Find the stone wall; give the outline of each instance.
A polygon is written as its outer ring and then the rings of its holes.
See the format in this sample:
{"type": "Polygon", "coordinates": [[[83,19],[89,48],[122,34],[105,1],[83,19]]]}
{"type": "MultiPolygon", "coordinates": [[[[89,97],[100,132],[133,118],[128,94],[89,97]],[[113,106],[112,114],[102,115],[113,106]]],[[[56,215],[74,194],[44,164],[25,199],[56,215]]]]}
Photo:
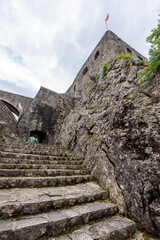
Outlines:
{"type": "Polygon", "coordinates": [[[139,60],[121,60],[114,58],[107,66],[110,70],[105,77],[101,73],[94,86],[90,91],[83,93],[77,100],[75,107],[65,119],[64,123],[59,136],[59,140],[63,146],[67,146],[76,154],[84,158],[87,167],[91,169],[93,174],[99,181],[102,187],[109,189],[110,197],[113,201],[117,203],[121,212],[125,213],[136,221],[139,228],[152,232],[160,234],[159,229],[159,213],[160,206],[159,202],[160,191],[159,187],[160,183],[159,160],[160,160],[160,96],[160,87],[159,83],[160,75],[155,76],[153,80],[148,85],[144,83],[138,78],[137,73],[143,71],[144,67],[143,62],[139,60]]]}
{"type": "Polygon", "coordinates": [[[29,127],[28,132],[28,136],[29,138],[29,134],[33,131],[41,131],[45,133],[47,137],[46,138],[45,142],[48,143],[52,143],[56,141],[56,137],[60,130],[62,124],[65,117],[73,106],[74,103],[73,98],[66,94],[59,94],[52,91],[48,89],[41,87],[39,91],[33,101],[30,108],[30,112],[26,121],[27,122],[29,127]]]}
{"type": "MultiPolygon", "coordinates": [[[[52,143],[56,141],[56,137],[60,130],[63,120],[70,110],[74,105],[74,100],[70,94],[59,94],[52,91],[48,89],[41,87],[34,99],[25,97],[15,94],[3,91],[0,91],[0,99],[1,99],[15,108],[19,112],[19,116],[18,120],[14,126],[20,138],[27,141],[29,137],[31,132],[36,131],[43,132],[47,136],[44,142],[47,143],[52,143]]],[[[5,118],[5,114],[11,114],[13,116],[8,108],[5,108],[7,112],[4,111],[2,118],[5,118]]],[[[8,131],[12,130],[8,124],[8,131]]]]}
{"type": "MultiPolygon", "coordinates": [[[[90,169],[94,175],[99,181],[102,187],[109,189],[110,198],[117,203],[121,212],[126,214],[134,219],[137,223],[139,228],[159,234],[160,224],[160,173],[159,169],[160,153],[160,87],[159,83],[160,75],[153,76],[153,80],[149,83],[145,82],[138,77],[138,73],[144,71],[145,63],[145,58],[125,43],[109,30],[104,36],[83,66],[72,85],[68,90],[66,94],[59,94],[45,88],[41,87],[35,98],[31,99],[17,95],[0,91],[0,99],[7,101],[19,110],[21,114],[19,118],[17,128],[19,136],[23,139],[27,140],[31,132],[40,131],[46,134],[45,142],[51,144],[56,142],[66,147],[77,155],[85,159],[86,167],[90,169]],[[121,53],[133,55],[134,60],[128,59],[118,59],[115,57],[121,53]],[[108,61],[106,74],[103,74],[103,64],[108,61]],[[21,101],[21,105],[17,104],[21,101]]],[[[7,109],[1,114],[3,119],[7,119],[7,109]]],[[[2,112],[4,105],[1,101],[2,112]]],[[[7,129],[11,130],[11,126],[7,129]]]]}
{"type": "Polygon", "coordinates": [[[28,111],[30,105],[33,99],[28,97],[23,96],[0,90],[0,100],[4,101],[14,106],[19,112],[19,116],[20,118],[22,114],[26,111],[28,111]]]}
{"type": "MultiPolygon", "coordinates": [[[[27,117],[28,119],[29,110],[31,103],[33,99],[28,97],[23,96],[0,90],[0,100],[6,102],[4,103],[9,104],[9,107],[13,107],[13,111],[15,107],[15,112],[17,109],[18,115],[18,120],[13,128],[14,129],[16,125],[17,130],[16,130],[20,138],[25,139],[26,139],[26,135],[28,134],[28,128],[29,122],[26,121],[27,117]]],[[[10,110],[7,108],[7,114],[8,114],[10,110]]],[[[4,117],[6,113],[4,112],[3,111],[4,117]]],[[[11,116],[13,116],[11,112],[10,111],[11,116]]],[[[8,131],[10,129],[9,127],[8,131]]]]}

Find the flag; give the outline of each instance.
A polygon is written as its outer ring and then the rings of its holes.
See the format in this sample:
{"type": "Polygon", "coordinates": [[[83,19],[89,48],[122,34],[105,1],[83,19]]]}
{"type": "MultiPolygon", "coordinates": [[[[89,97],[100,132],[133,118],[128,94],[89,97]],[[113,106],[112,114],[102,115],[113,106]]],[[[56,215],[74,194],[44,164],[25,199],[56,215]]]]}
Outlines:
{"type": "Polygon", "coordinates": [[[105,21],[106,23],[108,21],[109,17],[109,13],[108,13],[106,18],[105,21]]]}

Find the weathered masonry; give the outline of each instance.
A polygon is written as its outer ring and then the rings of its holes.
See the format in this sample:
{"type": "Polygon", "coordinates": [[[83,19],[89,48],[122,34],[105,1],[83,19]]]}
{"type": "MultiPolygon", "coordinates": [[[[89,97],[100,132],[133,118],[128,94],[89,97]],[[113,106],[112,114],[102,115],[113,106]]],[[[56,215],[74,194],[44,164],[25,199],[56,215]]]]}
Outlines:
{"type": "MultiPolygon", "coordinates": [[[[95,239],[106,239],[119,240],[126,239],[136,230],[135,221],[138,229],[160,236],[160,118],[160,75],[158,71],[149,83],[144,82],[139,73],[143,72],[146,65],[146,58],[123,41],[111,31],[107,31],[84,64],[78,73],[73,83],[65,94],[59,94],[48,89],[41,87],[33,99],[0,90],[0,187],[0,215],[7,219],[13,216],[13,220],[7,220],[0,221],[0,239],[33,240],[44,238],[64,240],[95,239]],[[64,236],[56,236],[67,230],[72,230],[80,226],[80,229],[64,236]],[[38,144],[27,143],[29,137],[37,138],[38,144]],[[92,181],[96,178],[100,186],[92,181]],[[108,196],[113,203],[107,201],[108,196]],[[123,216],[131,217],[132,221],[123,216]],[[18,221],[14,220],[19,215],[18,221]],[[69,206],[69,209],[61,209],[69,206]]],[[[141,235],[140,240],[145,238],[141,235]]],[[[138,240],[134,237],[130,239],[138,240]]]]}

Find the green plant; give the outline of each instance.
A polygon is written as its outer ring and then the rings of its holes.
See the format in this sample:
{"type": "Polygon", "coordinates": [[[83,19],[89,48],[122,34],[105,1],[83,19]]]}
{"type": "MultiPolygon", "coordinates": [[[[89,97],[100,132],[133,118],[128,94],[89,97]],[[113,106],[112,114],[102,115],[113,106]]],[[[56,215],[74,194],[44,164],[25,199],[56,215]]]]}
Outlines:
{"type": "Polygon", "coordinates": [[[82,117],[82,116],[83,115],[79,114],[77,121],[80,121],[82,117]]]}
{"type": "Polygon", "coordinates": [[[143,59],[139,58],[139,62],[140,61],[142,65],[145,65],[145,61],[143,59]]]}
{"type": "Polygon", "coordinates": [[[89,134],[87,135],[90,140],[93,136],[94,135],[89,134]]]}
{"type": "Polygon", "coordinates": [[[112,98],[113,96],[107,93],[106,95],[105,93],[104,97],[108,98],[105,100],[109,101],[113,99],[112,98]]]}
{"type": "Polygon", "coordinates": [[[160,20],[159,18],[157,28],[155,28],[151,31],[152,33],[147,37],[146,41],[151,44],[151,46],[149,52],[149,60],[143,72],[139,73],[138,72],[138,77],[142,77],[141,78],[139,81],[142,86],[136,90],[133,94],[133,98],[135,99],[138,93],[139,92],[146,86],[150,83],[153,77],[154,73],[160,72],[160,20]]]}
{"type": "Polygon", "coordinates": [[[86,93],[87,95],[91,93],[92,91],[92,89],[90,89],[86,91],[86,93]]]}
{"type": "Polygon", "coordinates": [[[146,240],[155,239],[156,237],[152,234],[147,234],[145,231],[143,234],[144,240],[146,240]]]}
{"type": "Polygon", "coordinates": [[[97,74],[95,79],[98,81],[100,76],[100,73],[97,74]]]}
{"type": "Polygon", "coordinates": [[[139,78],[144,76],[144,71],[142,72],[137,73],[137,75],[139,78]]]}
{"type": "Polygon", "coordinates": [[[133,60],[133,57],[131,55],[127,55],[127,54],[122,53],[115,58],[120,59],[126,59],[133,60]]]}
{"type": "Polygon", "coordinates": [[[147,37],[146,41],[151,44],[151,46],[149,52],[149,61],[147,67],[146,67],[144,72],[143,72],[138,76],[144,76],[143,81],[142,79],[141,83],[145,82],[149,82],[153,79],[152,78],[153,73],[160,72],[160,18],[158,21],[158,26],[151,31],[152,33],[147,37]]]}
{"type": "Polygon", "coordinates": [[[111,96],[107,93],[103,96],[105,97],[109,97],[111,96]]]}
{"type": "Polygon", "coordinates": [[[110,83],[106,83],[103,89],[104,90],[108,88],[109,84],[110,83]]]}
{"type": "Polygon", "coordinates": [[[103,77],[106,76],[107,72],[107,68],[108,62],[105,62],[103,66],[103,77]]]}
{"type": "Polygon", "coordinates": [[[151,66],[151,71],[157,72],[160,71],[160,18],[158,21],[158,25],[156,29],[155,27],[152,31],[151,35],[147,37],[146,41],[151,44],[151,46],[149,52],[149,60],[151,65],[150,68],[151,66]]]}
{"type": "Polygon", "coordinates": [[[94,108],[93,105],[89,105],[87,109],[90,110],[94,108]]]}
{"type": "Polygon", "coordinates": [[[142,107],[141,110],[143,113],[146,109],[146,107],[142,107]]]}
{"type": "Polygon", "coordinates": [[[87,123],[92,119],[89,117],[87,117],[87,123]]]}
{"type": "MultiPolygon", "coordinates": [[[[66,146],[64,147],[65,151],[65,154],[69,155],[73,155],[73,153],[71,149],[68,148],[70,147],[66,146]]],[[[74,144],[75,143],[73,139],[71,143],[74,144]]]]}
{"type": "Polygon", "coordinates": [[[104,78],[106,76],[107,74],[107,73],[111,71],[115,63],[111,64],[107,69],[108,62],[105,62],[103,66],[103,72],[102,73],[104,78]]]}
{"type": "Polygon", "coordinates": [[[72,114],[75,114],[77,109],[75,107],[72,111],[72,114]]]}

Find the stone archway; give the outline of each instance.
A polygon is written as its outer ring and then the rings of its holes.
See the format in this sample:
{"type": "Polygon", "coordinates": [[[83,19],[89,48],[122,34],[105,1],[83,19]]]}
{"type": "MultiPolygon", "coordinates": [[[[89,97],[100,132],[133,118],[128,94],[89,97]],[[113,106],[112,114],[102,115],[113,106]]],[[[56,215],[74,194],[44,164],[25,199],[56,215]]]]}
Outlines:
{"type": "Polygon", "coordinates": [[[45,132],[36,130],[30,132],[30,137],[35,137],[38,141],[38,143],[45,143],[46,141],[46,136],[47,136],[45,132]]]}
{"type": "Polygon", "coordinates": [[[8,109],[18,117],[19,117],[19,113],[20,114],[18,109],[16,108],[11,104],[3,100],[1,100],[7,107],[8,109]]]}

